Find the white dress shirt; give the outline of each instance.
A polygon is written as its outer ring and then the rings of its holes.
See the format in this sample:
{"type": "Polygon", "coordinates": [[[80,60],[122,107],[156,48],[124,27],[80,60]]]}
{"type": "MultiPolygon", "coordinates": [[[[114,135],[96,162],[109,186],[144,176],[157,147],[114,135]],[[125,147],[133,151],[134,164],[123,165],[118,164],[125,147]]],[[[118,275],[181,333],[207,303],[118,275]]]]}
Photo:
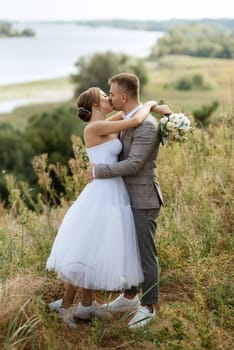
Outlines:
{"type": "Polygon", "coordinates": [[[130,119],[139,109],[143,107],[143,106],[144,105],[140,104],[127,114],[124,114],[123,112],[123,119],[130,119]]]}

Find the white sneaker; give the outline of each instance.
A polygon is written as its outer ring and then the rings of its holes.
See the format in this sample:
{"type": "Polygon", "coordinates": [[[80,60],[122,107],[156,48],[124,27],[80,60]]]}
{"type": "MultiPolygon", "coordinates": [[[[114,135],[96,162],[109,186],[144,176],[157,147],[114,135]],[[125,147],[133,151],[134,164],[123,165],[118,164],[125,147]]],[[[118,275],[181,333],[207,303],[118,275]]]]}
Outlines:
{"type": "Polygon", "coordinates": [[[115,313],[120,312],[124,312],[131,311],[135,309],[137,309],[138,303],[139,305],[139,299],[137,294],[133,299],[129,299],[123,296],[125,295],[122,292],[114,301],[102,305],[102,308],[106,308],[109,311],[115,313]]]}
{"type": "Polygon", "coordinates": [[[74,316],[80,319],[91,320],[91,319],[96,317],[101,319],[105,317],[105,313],[106,314],[104,310],[100,308],[99,304],[95,301],[93,301],[91,305],[87,307],[83,306],[80,302],[78,305],[74,314],[74,316]]]}
{"type": "Polygon", "coordinates": [[[141,305],[139,305],[137,309],[137,311],[135,315],[130,321],[127,326],[131,329],[137,329],[146,326],[155,316],[155,312],[154,308],[152,313],[151,313],[148,308],[141,305]]]}
{"type": "Polygon", "coordinates": [[[49,304],[48,305],[50,311],[56,311],[58,312],[61,307],[62,309],[62,305],[63,299],[58,299],[60,300],[57,300],[53,302],[52,302],[49,304]]]}

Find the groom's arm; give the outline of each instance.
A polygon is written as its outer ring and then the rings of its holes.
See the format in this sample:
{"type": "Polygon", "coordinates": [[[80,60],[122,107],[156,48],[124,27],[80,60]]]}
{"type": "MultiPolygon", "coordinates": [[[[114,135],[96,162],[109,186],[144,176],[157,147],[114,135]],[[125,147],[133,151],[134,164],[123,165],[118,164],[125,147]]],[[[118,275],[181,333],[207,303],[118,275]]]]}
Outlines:
{"type": "Polygon", "coordinates": [[[129,155],[127,159],[113,164],[99,164],[95,165],[95,178],[108,178],[118,176],[128,176],[136,174],[144,165],[149,156],[153,149],[156,145],[157,131],[155,127],[152,123],[146,121],[135,129],[132,143],[129,155]]]}

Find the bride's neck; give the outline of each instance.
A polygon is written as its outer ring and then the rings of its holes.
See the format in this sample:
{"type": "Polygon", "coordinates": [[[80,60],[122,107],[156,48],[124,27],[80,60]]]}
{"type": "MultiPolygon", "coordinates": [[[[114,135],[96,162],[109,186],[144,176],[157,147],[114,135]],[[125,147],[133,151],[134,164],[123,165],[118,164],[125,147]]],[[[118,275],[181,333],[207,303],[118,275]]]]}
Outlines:
{"type": "Polygon", "coordinates": [[[90,122],[92,122],[101,120],[105,120],[106,118],[106,114],[101,113],[103,112],[98,111],[93,113],[92,112],[92,116],[90,122]]]}

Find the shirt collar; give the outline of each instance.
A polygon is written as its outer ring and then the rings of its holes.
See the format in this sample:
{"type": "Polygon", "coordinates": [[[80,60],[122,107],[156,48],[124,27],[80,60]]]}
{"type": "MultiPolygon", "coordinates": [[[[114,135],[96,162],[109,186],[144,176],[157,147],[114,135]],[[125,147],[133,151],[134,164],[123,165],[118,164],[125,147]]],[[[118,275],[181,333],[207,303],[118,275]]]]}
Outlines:
{"type": "Polygon", "coordinates": [[[132,110],[127,114],[124,114],[123,112],[123,119],[130,119],[139,109],[143,107],[143,105],[141,104],[139,105],[132,110]]]}

